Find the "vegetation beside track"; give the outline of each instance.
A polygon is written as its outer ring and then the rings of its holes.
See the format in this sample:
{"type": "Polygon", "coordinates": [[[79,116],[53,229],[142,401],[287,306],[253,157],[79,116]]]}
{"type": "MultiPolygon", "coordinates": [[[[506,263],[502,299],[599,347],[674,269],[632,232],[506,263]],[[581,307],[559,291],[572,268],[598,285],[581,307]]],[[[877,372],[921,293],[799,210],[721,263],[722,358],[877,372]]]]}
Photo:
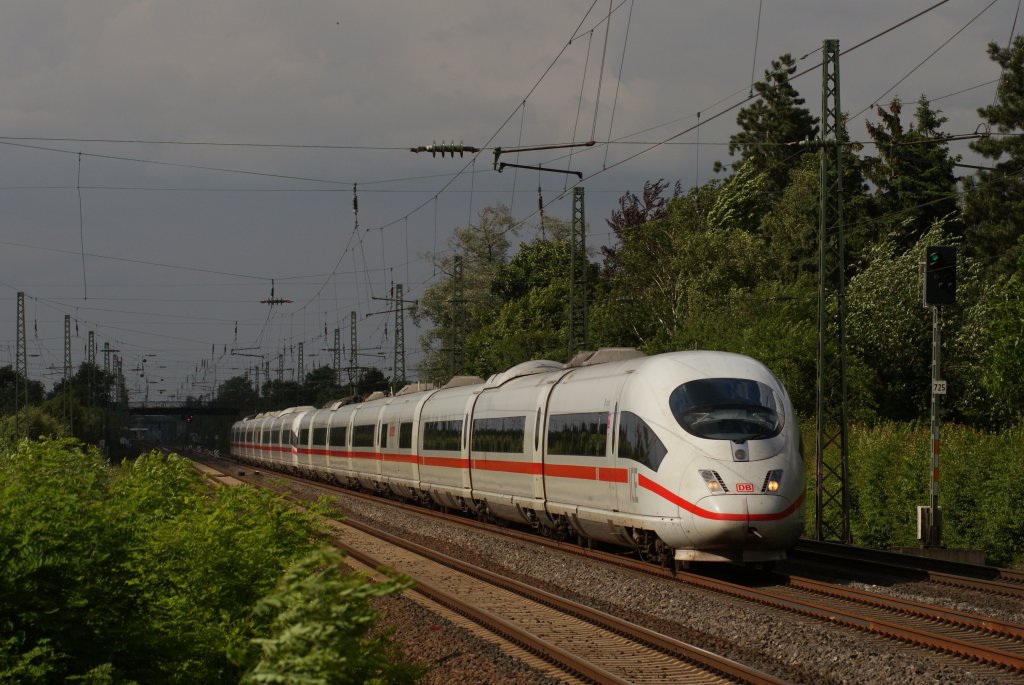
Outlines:
{"type": "Polygon", "coordinates": [[[0,663],[0,683],[233,683],[244,682],[403,683],[413,681],[420,671],[404,663],[386,639],[369,636],[376,617],[369,600],[405,588],[400,578],[374,585],[361,576],[341,572],[339,554],[324,547],[324,534],[314,512],[298,512],[273,494],[242,487],[210,488],[182,457],[153,452],[118,466],[109,466],[97,452],[73,440],[24,441],[0,444],[0,663]]]}

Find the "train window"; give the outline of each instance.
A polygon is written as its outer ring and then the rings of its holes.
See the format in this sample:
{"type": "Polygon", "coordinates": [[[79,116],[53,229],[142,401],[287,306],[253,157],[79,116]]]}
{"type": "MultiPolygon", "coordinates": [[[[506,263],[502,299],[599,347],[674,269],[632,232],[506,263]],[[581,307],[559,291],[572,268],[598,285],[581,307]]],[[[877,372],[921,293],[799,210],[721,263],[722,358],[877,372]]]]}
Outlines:
{"type": "Polygon", "coordinates": [[[334,447],[340,447],[345,446],[346,442],[347,426],[336,426],[330,428],[329,438],[330,436],[330,445],[334,447]]]}
{"type": "Polygon", "coordinates": [[[606,455],[608,419],[607,412],[583,413],[555,415],[549,416],[547,440],[547,449],[549,454],[558,455],[587,456],[602,457],[606,455]]]}
{"type": "Polygon", "coordinates": [[[461,446],[462,420],[455,420],[429,421],[424,424],[423,445],[423,450],[452,451],[459,451],[461,446]]]}
{"type": "Polygon", "coordinates": [[[374,440],[375,424],[369,424],[367,425],[358,425],[353,427],[352,442],[353,447],[374,447],[374,440]]]}
{"type": "Polygon", "coordinates": [[[781,432],[783,425],[783,412],[780,402],[771,388],[764,384],[750,379],[716,378],[691,381],[676,388],[669,397],[669,406],[678,423],[688,432],[698,437],[710,439],[741,441],[774,437],[781,432]]]}
{"type": "Polygon", "coordinates": [[[401,422],[399,430],[399,449],[411,449],[412,445],[412,422],[401,422]]]}
{"type": "Polygon", "coordinates": [[[309,446],[309,429],[301,429],[299,435],[299,445],[305,446],[309,446]]]}
{"type": "Polygon", "coordinates": [[[268,446],[271,442],[271,431],[267,430],[263,431],[262,440],[264,444],[268,444],[268,446]]]}
{"type": "Polygon", "coordinates": [[[472,442],[472,448],[474,452],[510,453],[524,454],[525,432],[525,416],[510,417],[475,419],[473,423],[472,442]]]}
{"type": "Polygon", "coordinates": [[[620,416],[618,431],[618,457],[636,461],[657,472],[661,462],[667,453],[665,446],[650,427],[639,417],[631,412],[623,411],[620,416]]]}
{"type": "Polygon", "coordinates": [[[327,427],[315,428],[312,431],[312,440],[314,445],[318,446],[322,446],[326,445],[327,439],[327,427]]]}

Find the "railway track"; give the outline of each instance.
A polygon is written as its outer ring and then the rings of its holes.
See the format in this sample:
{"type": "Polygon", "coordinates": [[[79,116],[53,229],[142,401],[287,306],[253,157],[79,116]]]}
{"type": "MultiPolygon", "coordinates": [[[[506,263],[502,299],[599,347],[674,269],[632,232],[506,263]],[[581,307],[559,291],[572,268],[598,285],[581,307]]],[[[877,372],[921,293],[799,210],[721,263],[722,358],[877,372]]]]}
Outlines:
{"type": "Polygon", "coordinates": [[[415,580],[415,591],[446,607],[468,617],[517,644],[561,666],[566,672],[597,683],[783,683],[779,679],[588,607],[564,599],[421,546],[364,524],[349,521],[335,526],[346,552],[368,565],[393,567],[415,580]]]}
{"type": "MultiPolygon", "coordinates": [[[[578,603],[573,602],[417,544],[370,525],[354,521],[329,521],[336,544],[367,567],[393,569],[414,580],[413,590],[436,603],[466,617],[561,669],[565,674],[587,682],[612,684],[643,683],[749,683],[755,685],[783,685],[784,681],[744,665],[578,603]]],[[[217,483],[231,484],[235,477],[203,463],[197,468],[217,483]]]]}
{"type": "Polygon", "coordinates": [[[803,540],[795,548],[792,555],[795,560],[837,565],[855,563],[864,571],[974,590],[1010,597],[1024,598],[1024,572],[1014,570],[914,556],[881,550],[875,550],[834,543],[803,540]]]}
{"type": "MultiPolygon", "coordinates": [[[[968,669],[972,663],[993,667],[997,673],[1024,675],[1024,626],[933,606],[791,575],[773,574],[768,585],[764,574],[734,582],[709,574],[682,572],[676,574],[644,562],[545,538],[395,502],[384,499],[391,506],[400,506],[420,516],[436,516],[463,525],[520,538],[534,544],[544,545],[663,578],[674,577],[676,581],[829,623],[848,626],[864,632],[920,647],[964,661],[968,669]]],[[[348,496],[373,497],[368,495],[339,489],[348,496]]]]}

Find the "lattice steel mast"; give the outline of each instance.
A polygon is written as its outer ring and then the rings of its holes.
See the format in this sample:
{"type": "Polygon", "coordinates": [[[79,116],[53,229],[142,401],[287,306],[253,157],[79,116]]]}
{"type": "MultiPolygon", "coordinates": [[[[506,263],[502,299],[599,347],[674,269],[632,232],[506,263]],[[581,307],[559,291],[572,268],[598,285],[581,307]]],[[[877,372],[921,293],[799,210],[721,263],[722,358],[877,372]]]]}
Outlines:
{"type": "Polygon", "coordinates": [[[573,189],[573,207],[571,237],[570,282],[568,329],[568,359],[570,359],[580,350],[586,349],[588,342],[587,307],[587,281],[588,261],[586,252],[584,187],[578,186],[573,189]]]}
{"type": "Polygon", "coordinates": [[[841,120],[838,40],[830,39],[823,43],[823,76],[820,151],[819,278],[818,327],[815,539],[832,540],[851,543],[848,451],[848,433],[845,343],[845,278],[842,170],[843,129],[841,120]]]}

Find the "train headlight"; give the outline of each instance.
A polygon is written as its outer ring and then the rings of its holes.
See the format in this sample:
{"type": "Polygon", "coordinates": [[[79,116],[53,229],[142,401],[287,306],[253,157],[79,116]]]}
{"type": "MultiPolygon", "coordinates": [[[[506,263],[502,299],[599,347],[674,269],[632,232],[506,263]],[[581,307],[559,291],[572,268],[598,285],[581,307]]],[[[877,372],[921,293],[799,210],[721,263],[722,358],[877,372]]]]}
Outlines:
{"type": "Polygon", "coordinates": [[[700,470],[699,472],[706,485],[706,486],[711,494],[720,494],[728,491],[719,474],[712,470],[700,470]]]}
{"type": "Polygon", "coordinates": [[[770,470],[767,474],[761,490],[762,493],[775,493],[780,491],[783,474],[783,469],[778,469],[776,470],[770,470]]]}

